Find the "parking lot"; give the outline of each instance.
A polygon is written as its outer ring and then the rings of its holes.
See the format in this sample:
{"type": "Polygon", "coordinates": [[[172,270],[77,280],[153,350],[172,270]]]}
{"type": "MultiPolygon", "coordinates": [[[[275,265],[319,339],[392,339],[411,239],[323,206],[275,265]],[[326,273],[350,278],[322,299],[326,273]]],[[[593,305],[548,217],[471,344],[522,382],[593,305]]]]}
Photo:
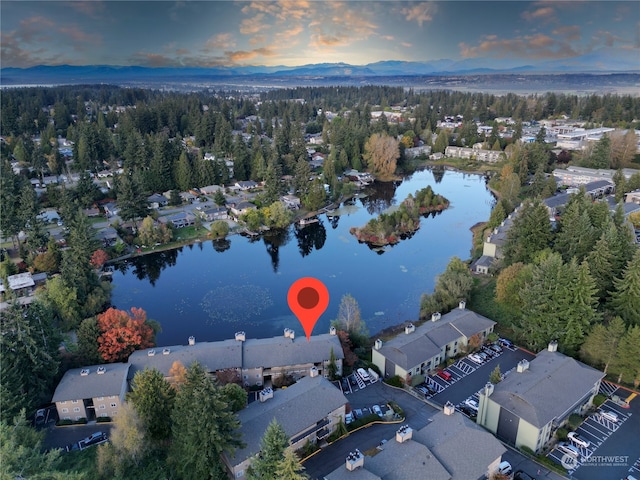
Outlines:
{"type": "MultiPolygon", "coordinates": [[[[588,446],[580,445],[570,442],[579,450],[579,458],[575,459],[565,455],[556,447],[549,453],[548,457],[568,469],[569,477],[581,480],[622,479],[631,474],[637,478],[640,473],[640,443],[638,443],[638,432],[640,432],[640,400],[632,395],[628,409],[609,399],[594,413],[589,416],[575,431],[583,441],[588,442],[588,446]],[[613,421],[602,415],[603,411],[616,413],[618,421],[613,421]]],[[[615,394],[623,398],[628,398],[631,392],[612,386],[608,382],[603,382],[604,393],[615,394]]]]}

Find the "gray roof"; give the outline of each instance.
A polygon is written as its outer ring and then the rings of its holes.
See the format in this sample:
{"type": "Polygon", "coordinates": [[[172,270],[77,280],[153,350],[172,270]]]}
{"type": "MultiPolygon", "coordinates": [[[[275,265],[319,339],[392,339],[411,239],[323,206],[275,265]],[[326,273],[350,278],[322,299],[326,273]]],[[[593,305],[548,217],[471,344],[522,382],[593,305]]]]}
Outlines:
{"type": "Polygon", "coordinates": [[[132,366],[129,378],[133,378],[134,374],[138,371],[144,370],[146,367],[158,369],[164,376],[168,376],[170,370],[174,362],[178,361],[187,367],[196,360],[209,372],[230,368],[239,368],[242,364],[242,343],[235,340],[225,340],[216,342],[198,342],[194,345],[180,345],[168,347],[159,347],[136,351],[130,355],[129,362],[132,366]],[[148,354],[151,349],[156,353],[152,357],[148,354]],[[165,349],[169,350],[168,354],[163,353],[165,349]]]}
{"type": "Polygon", "coordinates": [[[547,207],[551,208],[555,208],[567,204],[570,198],[570,194],[566,193],[556,195],[547,198],[542,201],[547,207]]]}
{"type": "MultiPolygon", "coordinates": [[[[380,453],[372,457],[365,457],[364,468],[370,471],[385,480],[405,480],[410,479],[433,480],[449,480],[451,476],[441,463],[427,446],[419,442],[411,440],[399,444],[395,439],[387,442],[380,453]]],[[[344,472],[349,473],[344,466],[344,472]]],[[[463,451],[458,449],[458,454],[463,451]]]]}
{"type": "Polygon", "coordinates": [[[539,428],[543,427],[556,418],[562,418],[580,402],[605,375],[601,372],[559,352],[552,352],[545,350],[529,363],[528,369],[523,372],[511,374],[495,386],[490,398],[504,408],[531,424],[539,428]]]}
{"type": "Polygon", "coordinates": [[[52,398],[52,402],[59,402],[109,396],[120,396],[123,391],[130,365],[125,363],[112,363],[114,364],[96,365],[68,370],[59,383],[52,398]],[[100,375],[97,372],[98,367],[104,367],[105,373],[100,375]],[[85,376],[80,374],[83,369],[88,369],[90,373],[85,376]]]}
{"type": "Polygon", "coordinates": [[[598,180],[596,181],[588,183],[584,185],[586,193],[592,192],[591,191],[603,188],[609,188],[614,186],[613,182],[610,180],[598,180]]]}
{"type": "Polygon", "coordinates": [[[241,423],[240,433],[247,447],[235,451],[232,462],[237,465],[260,450],[260,442],[270,422],[275,418],[282,426],[289,438],[314,425],[325,418],[332,412],[348,402],[346,398],[338,388],[322,376],[311,377],[306,375],[295,384],[285,389],[275,391],[273,397],[265,402],[253,402],[237,414],[241,423]]]}
{"type": "MultiPolygon", "coordinates": [[[[323,479],[328,480],[382,480],[381,477],[371,472],[365,468],[359,468],[355,470],[351,471],[346,470],[346,466],[343,465],[338,468],[332,472],[327,475],[323,475],[323,479]]],[[[365,462],[366,462],[369,457],[365,457],[365,462]]],[[[345,462],[346,464],[346,457],[345,462]]]]}
{"type": "Polygon", "coordinates": [[[484,478],[489,465],[505,453],[506,449],[495,437],[456,411],[450,415],[440,412],[433,416],[430,423],[420,430],[414,433],[414,440],[423,444],[431,450],[435,456],[451,475],[453,480],[462,480],[484,478]]]}
{"type": "Polygon", "coordinates": [[[442,316],[440,320],[434,322],[427,320],[412,333],[408,334],[401,333],[390,341],[384,342],[380,352],[388,359],[405,370],[410,369],[440,353],[448,343],[464,336],[468,338],[475,334],[493,326],[495,322],[470,310],[457,308],[442,316]]]}
{"type": "Polygon", "coordinates": [[[473,265],[475,266],[479,266],[490,267],[493,262],[493,257],[485,255],[483,255],[475,261],[473,265]]]}
{"type": "Polygon", "coordinates": [[[283,336],[260,339],[249,339],[244,342],[242,367],[246,369],[261,367],[267,368],[312,363],[316,363],[322,360],[329,360],[330,354],[332,348],[337,359],[344,359],[344,354],[338,337],[330,334],[313,335],[308,342],[305,336],[298,336],[293,340],[283,336]]]}

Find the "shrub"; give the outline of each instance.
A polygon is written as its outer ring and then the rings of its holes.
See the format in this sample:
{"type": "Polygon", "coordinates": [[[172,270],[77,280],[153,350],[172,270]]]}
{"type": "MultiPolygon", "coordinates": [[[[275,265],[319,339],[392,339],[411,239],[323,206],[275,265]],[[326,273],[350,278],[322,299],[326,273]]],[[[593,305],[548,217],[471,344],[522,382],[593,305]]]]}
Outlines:
{"type": "Polygon", "coordinates": [[[525,455],[535,456],[535,452],[530,448],[526,446],[522,445],[519,449],[522,453],[527,454],[525,455]]]}
{"type": "Polygon", "coordinates": [[[563,441],[567,439],[567,435],[568,433],[567,429],[563,428],[558,428],[555,434],[558,439],[559,440],[563,441]]]}
{"type": "Polygon", "coordinates": [[[403,383],[401,377],[398,375],[394,375],[394,376],[384,380],[385,383],[392,386],[396,387],[401,388],[403,387],[403,383]]]}
{"type": "Polygon", "coordinates": [[[97,417],[96,422],[99,423],[106,423],[111,422],[111,417],[105,416],[101,417],[97,417]]]}
{"type": "Polygon", "coordinates": [[[379,421],[381,419],[375,414],[370,414],[360,418],[349,424],[347,428],[350,432],[362,426],[366,425],[375,421],[379,421]]]}
{"type": "Polygon", "coordinates": [[[62,419],[64,420],[59,420],[56,422],[56,426],[72,425],[73,423],[73,421],[68,419],[62,419]]]}
{"type": "Polygon", "coordinates": [[[594,397],[593,402],[593,404],[596,408],[602,405],[606,400],[606,396],[602,394],[598,394],[594,397]]]}
{"type": "Polygon", "coordinates": [[[583,418],[579,415],[574,413],[569,416],[568,423],[572,430],[574,430],[578,427],[579,427],[583,420],[583,418]]]}
{"type": "Polygon", "coordinates": [[[76,424],[87,424],[88,422],[86,418],[84,417],[81,418],[76,421],[72,423],[76,424]]]}
{"type": "Polygon", "coordinates": [[[400,406],[395,402],[394,401],[390,401],[389,403],[388,401],[388,405],[394,412],[395,413],[402,417],[404,417],[404,412],[400,406]]]}

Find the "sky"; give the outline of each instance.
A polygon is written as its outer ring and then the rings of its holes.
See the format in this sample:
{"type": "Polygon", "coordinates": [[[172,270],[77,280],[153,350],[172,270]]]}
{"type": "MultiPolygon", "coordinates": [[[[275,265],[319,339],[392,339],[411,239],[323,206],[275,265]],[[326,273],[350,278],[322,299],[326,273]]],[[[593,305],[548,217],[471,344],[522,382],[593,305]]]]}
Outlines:
{"type": "Polygon", "coordinates": [[[637,1],[455,1],[416,2],[391,0],[381,1],[358,0],[344,1],[309,0],[201,1],[22,1],[1,0],[0,5],[1,67],[28,67],[36,65],[134,65],[152,67],[188,66],[197,67],[263,65],[268,66],[294,66],[330,62],[343,62],[358,66],[385,60],[419,61],[476,59],[491,68],[505,62],[527,64],[550,60],[571,60],[577,57],[596,53],[601,58],[622,57],[640,63],[640,7],[637,1]]]}

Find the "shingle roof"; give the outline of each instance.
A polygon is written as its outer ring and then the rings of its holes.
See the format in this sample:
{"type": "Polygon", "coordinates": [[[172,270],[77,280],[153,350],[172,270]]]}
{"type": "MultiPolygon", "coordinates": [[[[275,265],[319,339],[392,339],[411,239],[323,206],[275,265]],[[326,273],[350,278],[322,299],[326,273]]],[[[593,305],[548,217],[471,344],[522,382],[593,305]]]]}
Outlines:
{"type": "Polygon", "coordinates": [[[174,362],[178,361],[187,367],[196,360],[209,372],[230,368],[239,368],[242,364],[242,343],[234,340],[225,340],[216,342],[200,342],[191,346],[183,345],[134,351],[128,359],[132,367],[128,378],[132,378],[136,372],[145,369],[145,367],[158,369],[164,376],[168,376],[174,362]],[[152,356],[147,355],[151,349],[156,353],[152,356]],[[162,354],[165,349],[169,350],[169,354],[162,354]]]}
{"type": "Polygon", "coordinates": [[[307,341],[306,337],[299,336],[292,340],[283,336],[259,339],[249,339],[244,342],[242,367],[246,369],[261,367],[265,368],[312,363],[316,363],[322,360],[329,360],[330,354],[332,348],[337,359],[344,359],[344,354],[338,337],[330,334],[322,334],[309,337],[311,341],[307,341]]]}
{"type": "Polygon", "coordinates": [[[380,352],[388,359],[405,370],[410,369],[440,353],[447,344],[463,336],[469,337],[491,327],[495,322],[470,310],[457,308],[444,315],[437,321],[426,321],[411,334],[400,334],[388,342],[384,342],[380,352]]]}
{"type": "Polygon", "coordinates": [[[539,353],[536,358],[531,361],[527,370],[507,376],[504,380],[496,385],[490,399],[497,403],[502,407],[540,429],[555,418],[560,418],[564,416],[593,389],[596,383],[604,377],[604,373],[571,358],[559,352],[551,352],[546,350],[539,353]]]}
{"type": "Polygon", "coordinates": [[[451,475],[451,479],[460,480],[483,478],[489,465],[504,454],[506,448],[492,435],[481,428],[458,412],[448,415],[443,412],[439,412],[431,418],[431,422],[420,430],[414,433],[414,439],[428,447],[451,475]]]}
{"type": "Polygon", "coordinates": [[[429,448],[419,442],[411,440],[399,443],[395,440],[390,440],[384,446],[382,452],[373,457],[365,457],[365,468],[385,480],[403,480],[410,479],[433,480],[449,480],[451,476],[429,448]]]}
{"type": "Polygon", "coordinates": [[[237,414],[241,423],[240,431],[246,447],[235,452],[232,463],[237,465],[259,451],[261,439],[273,417],[280,423],[289,437],[293,436],[312,426],[326,417],[330,413],[348,402],[346,397],[333,384],[323,377],[319,376],[313,377],[308,376],[302,378],[295,384],[285,389],[275,391],[273,397],[265,402],[253,402],[237,414]]]}
{"type": "Polygon", "coordinates": [[[98,365],[68,370],[59,383],[53,395],[52,402],[84,399],[117,395],[118,396],[122,393],[125,382],[130,366],[129,364],[121,363],[115,363],[104,365],[98,365]],[[98,374],[97,367],[104,367],[106,373],[98,374]],[[86,369],[90,371],[89,375],[81,375],[81,371],[86,369]]]}

